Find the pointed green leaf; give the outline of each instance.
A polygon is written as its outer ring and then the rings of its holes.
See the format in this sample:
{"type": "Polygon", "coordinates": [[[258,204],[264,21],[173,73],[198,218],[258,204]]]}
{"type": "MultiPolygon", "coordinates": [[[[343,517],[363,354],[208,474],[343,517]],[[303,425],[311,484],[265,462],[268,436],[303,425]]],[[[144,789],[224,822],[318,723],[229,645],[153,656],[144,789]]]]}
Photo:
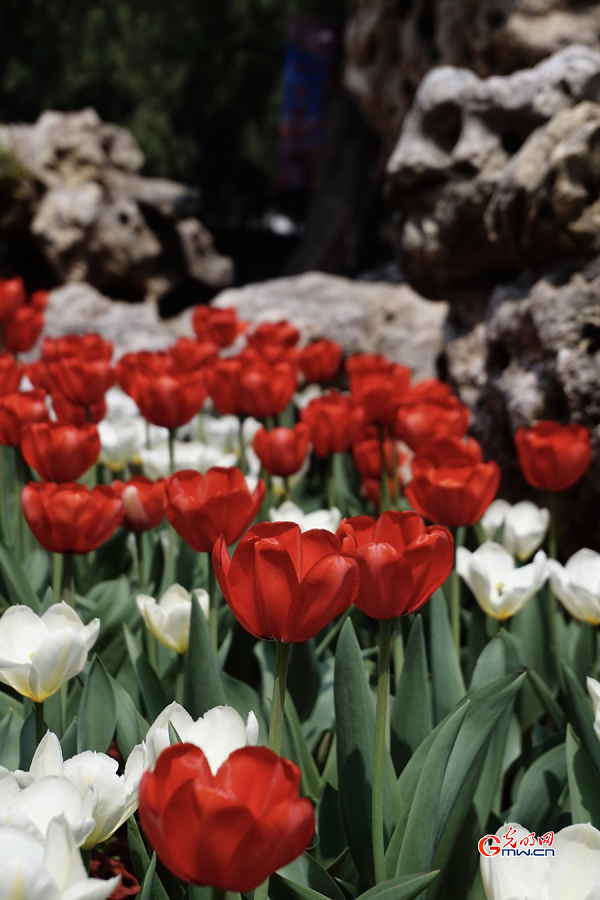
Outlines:
{"type": "Polygon", "coordinates": [[[10,710],[0,723],[0,765],[12,771],[16,770],[19,766],[20,758],[20,737],[22,722],[15,714],[13,710],[10,710]]]}
{"type": "Polygon", "coordinates": [[[375,887],[359,895],[358,900],[415,900],[439,875],[438,870],[433,872],[404,875],[381,883],[375,887]]]}
{"type": "Polygon", "coordinates": [[[572,723],[581,742],[596,770],[600,776],[600,743],[595,733],[593,725],[594,717],[591,700],[570,668],[566,664],[563,668],[565,685],[572,723]]]}
{"type": "Polygon", "coordinates": [[[600,777],[574,732],[572,728],[568,725],[565,746],[571,810],[573,824],[584,824],[590,822],[596,828],[600,827],[600,777]]]}
{"type": "Polygon", "coordinates": [[[137,900],[151,900],[153,884],[156,870],[157,857],[155,852],[154,852],[141,884],[140,889],[136,896],[137,900]]]}
{"type": "Polygon", "coordinates": [[[168,700],[158,675],[145,656],[135,638],[124,624],[124,632],[127,649],[134,668],[143,699],[147,707],[150,720],[153,721],[168,704],[168,700]]]}
{"type": "Polygon", "coordinates": [[[564,745],[561,743],[539,756],[524,774],[519,784],[516,801],[507,815],[507,821],[527,823],[526,827],[533,832],[540,833],[550,830],[556,830],[559,821],[560,799],[567,783],[566,759],[564,745]]]}
{"type": "MultiPolygon", "coordinates": [[[[303,887],[331,900],[344,900],[344,895],[331,876],[309,853],[305,852],[291,863],[280,869],[277,874],[287,882],[292,890],[296,887],[303,887]]],[[[271,884],[268,892],[271,893],[271,884]]]]}
{"type": "Polygon", "coordinates": [[[147,725],[136,708],[131,697],[117,680],[109,676],[116,703],[116,722],[115,741],[120,752],[124,759],[128,758],[134,746],[142,741],[147,729],[147,725]],[[143,734],[140,725],[140,718],[146,726],[143,734]]]}
{"type": "Polygon", "coordinates": [[[391,752],[396,772],[400,773],[417,748],[432,730],[433,723],[431,689],[428,670],[422,618],[419,614],[415,619],[410,632],[405,651],[404,662],[397,692],[392,705],[391,714],[391,752]]]}
{"type": "Polygon", "coordinates": [[[556,700],[546,683],[533,668],[527,671],[528,679],[536,696],[550,717],[556,729],[563,730],[565,723],[565,716],[562,708],[556,700]]]}
{"type": "Polygon", "coordinates": [[[95,654],[82,694],[79,712],[77,735],[77,744],[78,752],[90,750],[106,753],[109,748],[115,732],[117,721],[117,709],[115,696],[110,677],[106,671],[99,657],[95,654]]]}
{"type": "Polygon", "coordinates": [[[0,571],[7,590],[7,599],[14,605],[23,604],[29,606],[34,612],[39,613],[40,607],[40,602],[25,574],[12,552],[4,543],[0,542],[0,571]]]}
{"type": "Polygon", "coordinates": [[[184,705],[194,720],[202,716],[206,711],[216,706],[225,704],[225,694],[221,680],[218,662],[212,645],[209,627],[199,603],[192,603],[189,646],[186,656],[185,667],[184,705]]]}
{"type": "Polygon", "coordinates": [[[432,687],[434,722],[438,723],[459,703],[465,693],[465,688],[459,664],[454,651],[446,601],[441,589],[434,594],[429,602],[431,654],[432,687]]]}
{"type": "MultiPolygon", "coordinates": [[[[142,884],[149,869],[151,862],[136,822],[134,816],[131,816],[127,823],[128,848],[134,873],[138,881],[142,884]]],[[[154,875],[151,895],[154,900],[169,900],[168,895],[163,886],[158,876],[154,875]]],[[[154,866],[156,867],[155,854],[154,856],[154,866]]]]}
{"type": "Polygon", "coordinates": [[[302,773],[302,789],[305,794],[317,799],[321,791],[321,779],[318,769],[308,746],[302,730],[302,726],[290,694],[286,692],[285,705],[285,717],[284,721],[294,752],[294,757],[302,773]]]}
{"type": "MultiPolygon", "coordinates": [[[[350,851],[364,884],[371,886],[374,882],[372,835],[372,786],[374,755],[375,707],[373,696],[365,675],[360,649],[351,622],[348,618],[341,630],[336,650],[334,693],[337,734],[337,756],[340,803],[343,823],[350,851]]],[[[399,802],[392,763],[388,752],[386,759],[384,790],[384,832],[387,843],[392,833],[399,809],[399,802]]]]}

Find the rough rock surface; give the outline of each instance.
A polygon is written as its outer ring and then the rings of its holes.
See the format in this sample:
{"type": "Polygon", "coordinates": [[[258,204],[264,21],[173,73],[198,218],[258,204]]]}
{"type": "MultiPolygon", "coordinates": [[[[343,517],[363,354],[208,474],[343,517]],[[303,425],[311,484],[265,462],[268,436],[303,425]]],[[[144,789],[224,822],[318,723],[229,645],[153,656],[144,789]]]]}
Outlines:
{"type": "Polygon", "coordinates": [[[572,46],[537,65],[533,69],[483,80],[468,70],[440,67],[424,77],[388,165],[389,198],[399,212],[398,247],[401,261],[412,284],[426,296],[459,297],[491,290],[499,281],[508,280],[528,266],[582,249],[593,253],[590,236],[596,214],[593,193],[598,182],[596,141],[600,96],[600,54],[585,47],[572,46]],[[547,250],[539,247],[540,236],[552,230],[556,238],[547,250]]]}
{"type": "Polygon", "coordinates": [[[346,27],[346,85],[357,97],[368,119],[388,143],[395,141],[420,79],[435,65],[451,65],[470,69],[480,76],[503,75],[531,66],[573,43],[582,43],[600,51],[600,3],[568,0],[352,0],[346,27]]]}
{"type": "MultiPolygon", "coordinates": [[[[147,303],[134,304],[112,300],[102,295],[97,289],[86,283],[71,283],[51,291],[45,315],[45,324],[42,336],[57,337],[72,333],[96,332],[114,343],[114,358],[118,358],[126,353],[144,350],[155,351],[165,349],[179,337],[193,337],[193,330],[191,322],[192,311],[188,310],[170,319],[161,319],[155,304],[147,303]]],[[[37,355],[40,345],[39,341],[31,356],[37,355]]]]}
{"type": "Polygon", "coordinates": [[[164,179],[147,178],[139,174],[144,161],[143,153],[128,130],[102,122],[93,108],[74,113],[44,112],[35,124],[0,126],[0,146],[34,179],[37,189],[28,193],[28,211],[25,215],[20,201],[18,221],[5,213],[0,221],[4,241],[31,239],[58,281],[86,281],[114,294],[157,298],[160,293],[193,288],[221,289],[233,281],[232,262],[216,252],[210,235],[196,217],[200,206],[198,190],[164,179]]]}
{"type": "Polygon", "coordinates": [[[288,319],[301,329],[305,341],[323,337],[339,341],[347,354],[380,352],[392,359],[410,367],[416,380],[437,375],[437,363],[442,347],[442,328],[447,310],[446,304],[426,301],[405,284],[395,285],[378,282],[358,282],[317,272],[311,272],[298,276],[278,279],[222,292],[214,301],[215,306],[235,306],[240,317],[253,321],[288,319]]]}

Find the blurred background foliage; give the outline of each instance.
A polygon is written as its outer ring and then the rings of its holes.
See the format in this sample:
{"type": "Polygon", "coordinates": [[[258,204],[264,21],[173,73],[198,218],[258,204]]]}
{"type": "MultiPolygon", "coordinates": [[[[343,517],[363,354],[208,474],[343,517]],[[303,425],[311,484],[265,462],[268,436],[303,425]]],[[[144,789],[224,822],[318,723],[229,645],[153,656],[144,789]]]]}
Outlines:
{"type": "Polygon", "coordinates": [[[180,0],[175,4],[160,0],[4,0],[0,6],[0,120],[33,122],[44,109],[74,110],[93,105],[103,120],[130,127],[146,155],[145,173],[199,184],[203,192],[205,213],[235,220],[252,213],[272,188],[276,156],[281,77],[287,24],[293,15],[316,15],[342,19],[345,0],[180,0]]]}

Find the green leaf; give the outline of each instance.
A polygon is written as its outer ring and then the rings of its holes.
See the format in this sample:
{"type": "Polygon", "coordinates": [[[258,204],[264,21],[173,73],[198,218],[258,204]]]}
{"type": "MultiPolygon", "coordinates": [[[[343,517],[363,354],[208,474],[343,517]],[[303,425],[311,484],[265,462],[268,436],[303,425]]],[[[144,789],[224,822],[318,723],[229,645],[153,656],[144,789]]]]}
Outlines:
{"type": "Polygon", "coordinates": [[[596,828],[600,827],[600,777],[571,727],[568,725],[565,746],[571,813],[573,824],[584,824],[590,822],[596,828]]]}
{"type": "Polygon", "coordinates": [[[381,883],[375,887],[359,895],[358,900],[415,900],[438,876],[440,871],[431,871],[433,872],[404,875],[381,883]]]}
{"type": "Polygon", "coordinates": [[[134,746],[142,741],[147,729],[147,725],[136,708],[130,696],[117,680],[109,676],[116,703],[116,720],[115,741],[120,752],[124,759],[128,758],[134,746]],[[143,733],[140,724],[140,718],[145,726],[143,733]]]}
{"type": "MultiPolygon", "coordinates": [[[[364,885],[372,885],[374,881],[372,838],[372,786],[374,755],[375,707],[373,696],[365,675],[360,650],[350,619],[343,626],[337,643],[334,682],[334,694],[337,731],[337,755],[339,790],[342,819],[350,851],[364,885]]],[[[388,753],[385,758],[384,783],[384,835],[386,841],[390,839],[399,810],[399,803],[392,763],[388,753]]]]}
{"type": "MultiPolygon", "coordinates": [[[[277,874],[282,877],[284,881],[288,883],[290,890],[303,887],[320,896],[324,896],[330,900],[344,900],[344,895],[331,876],[310,854],[305,852],[291,863],[280,869],[277,874]]],[[[268,891],[271,895],[271,883],[268,891]]],[[[276,891],[272,897],[276,898],[276,891]]]]}
{"type": "Polygon", "coordinates": [[[324,895],[304,885],[295,882],[282,876],[278,873],[274,873],[270,878],[269,883],[269,897],[273,900],[327,900],[324,895]]]}
{"type": "Polygon", "coordinates": [[[29,770],[36,748],[36,735],[35,712],[32,704],[30,710],[26,716],[20,731],[19,752],[19,768],[25,771],[29,770]]]}
{"type": "Polygon", "coordinates": [[[565,717],[562,708],[555,698],[545,682],[534,669],[530,669],[527,673],[528,679],[538,699],[545,709],[557,730],[562,730],[565,725],[565,717]]]}
{"type": "MultiPolygon", "coordinates": [[[[428,871],[435,853],[442,788],[447,767],[456,741],[468,709],[467,703],[453,713],[443,727],[432,746],[422,769],[411,804],[403,813],[399,824],[404,833],[395,871],[395,875],[405,875],[417,871],[428,871]]],[[[390,872],[394,856],[390,856],[386,862],[386,869],[390,872]]]]}
{"type": "Polygon", "coordinates": [[[40,596],[46,585],[49,577],[50,569],[50,561],[49,554],[45,551],[35,547],[28,555],[23,564],[23,571],[29,583],[37,595],[40,596]]]}
{"type": "Polygon", "coordinates": [[[19,768],[20,756],[20,737],[22,722],[15,714],[13,710],[10,710],[0,723],[0,765],[12,771],[19,768]]]}
{"type": "Polygon", "coordinates": [[[34,612],[39,613],[40,607],[40,602],[34,590],[28,580],[24,572],[11,551],[6,545],[0,542],[0,571],[6,587],[9,601],[14,605],[23,604],[29,606],[34,612]]]}
{"type": "Polygon", "coordinates": [[[507,815],[506,820],[523,823],[533,832],[543,832],[556,829],[559,821],[560,799],[567,783],[567,773],[565,751],[562,743],[539,756],[524,774],[519,784],[516,802],[507,815]]]}
{"type": "Polygon", "coordinates": [[[285,706],[285,715],[284,724],[287,730],[294,752],[294,759],[297,763],[302,773],[302,789],[305,794],[317,799],[321,790],[321,778],[317,767],[304,736],[301,723],[290,695],[286,691],[285,706]]]}
{"type": "Polygon", "coordinates": [[[397,692],[392,704],[391,715],[391,752],[396,772],[400,773],[417,748],[432,730],[433,722],[431,689],[427,664],[422,618],[419,614],[415,619],[409,635],[405,651],[404,662],[397,692]]]}
{"type": "Polygon", "coordinates": [[[572,723],[579,738],[598,774],[600,775],[600,743],[595,733],[593,725],[594,717],[591,700],[570,668],[564,664],[563,669],[565,685],[572,723]]]}
{"type": "Polygon", "coordinates": [[[142,652],[135,638],[126,625],[123,625],[127,649],[134,668],[143,699],[146,705],[151,722],[155,720],[169,702],[157,673],[142,652]]]}
{"type": "Polygon", "coordinates": [[[259,743],[268,744],[268,725],[263,712],[263,705],[259,694],[249,685],[223,672],[220,677],[225,696],[225,703],[235,709],[246,722],[250,711],[254,713],[257,719],[259,727],[259,743]]]}
{"type": "MultiPolygon", "coordinates": [[[[22,699],[18,699],[9,695],[4,690],[0,689],[0,718],[4,718],[12,709],[16,716],[22,723],[24,715],[24,707],[22,699]]],[[[1,689],[4,686],[0,686],[1,689]]]]}
{"type": "Polygon", "coordinates": [[[115,732],[117,721],[117,706],[114,692],[110,677],[106,671],[99,657],[95,655],[84,687],[80,703],[77,734],[77,744],[78,752],[90,750],[106,753],[109,748],[115,732]]]}
{"type": "Polygon", "coordinates": [[[434,722],[438,723],[458,704],[465,694],[465,687],[459,664],[454,651],[451,631],[446,602],[442,589],[434,593],[429,603],[430,627],[430,657],[431,663],[434,722]]]}
{"type": "Polygon", "coordinates": [[[152,891],[156,868],[157,858],[156,853],[154,852],[141,884],[140,889],[136,896],[138,900],[150,900],[152,895],[152,891]]]}
{"type": "Polygon", "coordinates": [[[185,662],[184,705],[194,720],[200,717],[208,710],[216,706],[225,704],[225,694],[221,680],[218,662],[212,645],[209,626],[198,602],[192,604],[189,645],[185,662]]]}
{"type": "Polygon", "coordinates": [[[287,689],[293,700],[299,719],[303,722],[309,717],[318,697],[321,680],[321,670],[314,646],[314,639],[292,645],[289,662],[287,682],[287,689]]]}
{"type": "Polygon", "coordinates": [[[73,718],[64,733],[60,741],[64,761],[76,755],[78,751],[77,746],[77,730],[78,723],[77,718],[73,718]]]}
{"type": "MultiPolygon", "coordinates": [[[[128,848],[133,869],[138,882],[143,883],[146,874],[150,866],[150,857],[146,849],[134,816],[131,816],[127,823],[128,848]]],[[[163,886],[158,876],[154,875],[151,895],[154,900],[169,900],[168,895],[163,886]]],[[[156,866],[155,854],[154,856],[154,866],[156,866]]]]}

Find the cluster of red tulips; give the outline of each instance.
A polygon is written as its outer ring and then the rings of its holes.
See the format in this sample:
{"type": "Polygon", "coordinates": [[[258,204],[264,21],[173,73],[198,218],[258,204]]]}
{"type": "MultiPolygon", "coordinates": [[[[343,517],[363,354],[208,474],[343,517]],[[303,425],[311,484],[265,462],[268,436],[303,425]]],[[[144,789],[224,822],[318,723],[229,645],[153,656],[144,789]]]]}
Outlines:
{"type": "MultiPolygon", "coordinates": [[[[452,529],[477,523],[496,495],[501,473],[495,461],[485,461],[480,443],[468,436],[469,412],[444,383],[433,378],[411,386],[410,370],[379,355],[360,354],[347,359],[342,376],[342,347],[324,339],[299,350],[299,331],[288,322],[265,323],[250,330],[231,309],[197,308],[193,320],[196,339],[181,339],[166,351],[131,353],[112,363],[113,346],[95,334],[43,340],[39,361],[23,366],[16,357],[36,342],[42,326],[45,297],[40,292],[27,299],[19,278],[0,283],[0,444],[11,447],[40,478],[22,486],[23,516],[40,545],[55,554],[88,554],[103,545],[120,525],[137,534],[157,528],[165,515],[172,528],[193,551],[208,554],[226,603],[241,626],[255,638],[277,640],[278,673],[284,672],[290,644],[308,641],[353,606],[382,623],[380,674],[388,667],[391,620],[419,609],[451,574],[454,558],[452,529]],[[98,485],[94,467],[102,450],[97,424],[106,414],[105,394],[116,382],[135,402],[148,423],[168,429],[173,441],[176,429],[190,422],[209,397],[218,413],[254,417],[262,421],[252,445],[266,475],[288,478],[301,470],[310,452],[323,461],[340,455],[353,460],[365,496],[378,516],[354,515],[344,519],[335,534],[318,528],[304,532],[295,523],[262,521],[269,479],[258,478],[252,490],[240,468],[215,467],[205,473],[172,470],[169,478],[152,481],[142,475],[98,485]],[[295,414],[289,404],[301,384],[329,386],[295,414]],[[95,487],[78,482],[91,469],[95,487]],[[25,374],[34,386],[32,390],[18,390],[25,374]],[[345,382],[349,392],[332,388],[345,382]],[[234,355],[233,343],[245,343],[234,355]]],[[[279,865],[303,851],[313,835],[314,819],[308,800],[297,805],[299,773],[291,763],[244,751],[241,764],[247,783],[273,780],[282,807],[274,813],[248,788],[242,804],[246,818],[235,812],[236,834],[246,857],[256,855],[256,866],[246,862],[233,880],[223,873],[216,851],[200,876],[192,858],[197,848],[194,826],[210,831],[215,820],[232,812],[221,802],[231,776],[225,765],[213,779],[201,750],[184,745],[170,750],[141,785],[141,817],[164,862],[179,876],[231,890],[252,890],[279,865]],[[260,841],[279,830],[284,850],[266,851],[260,841]],[[293,806],[297,827],[288,821],[293,806]]],[[[591,462],[589,431],[581,426],[543,422],[533,428],[518,430],[515,441],[524,476],[534,488],[549,491],[566,490],[582,477],[591,462]]],[[[385,733],[385,702],[381,703],[377,728],[385,733]]]]}

